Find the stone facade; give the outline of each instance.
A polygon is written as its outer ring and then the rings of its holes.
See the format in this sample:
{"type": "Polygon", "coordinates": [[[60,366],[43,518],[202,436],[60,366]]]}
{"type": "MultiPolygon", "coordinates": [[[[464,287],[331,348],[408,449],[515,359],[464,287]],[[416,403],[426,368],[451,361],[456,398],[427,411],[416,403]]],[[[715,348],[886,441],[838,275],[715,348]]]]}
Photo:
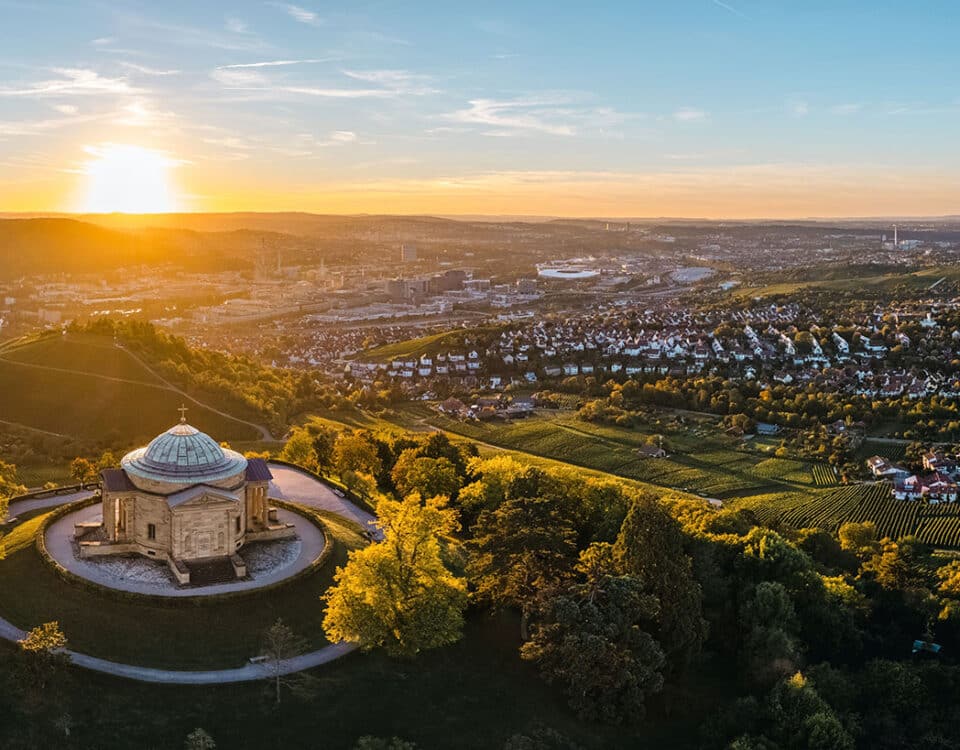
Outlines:
{"type": "Polygon", "coordinates": [[[270,471],[263,459],[247,459],[218,445],[215,441],[182,422],[159,436],[146,447],[125,455],[120,468],[106,470],[101,474],[103,525],[93,534],[86,528],[76,530],[81,557],[136,553],[167,562],[178,582],[189,582],[189,563],[230,558],[236,575],[245,575],[245,567],[236,552],[250,540],[289,538],[295,536],[294,527],[277,522],[276,510],[270,507],[269,490],[270,471]]]}

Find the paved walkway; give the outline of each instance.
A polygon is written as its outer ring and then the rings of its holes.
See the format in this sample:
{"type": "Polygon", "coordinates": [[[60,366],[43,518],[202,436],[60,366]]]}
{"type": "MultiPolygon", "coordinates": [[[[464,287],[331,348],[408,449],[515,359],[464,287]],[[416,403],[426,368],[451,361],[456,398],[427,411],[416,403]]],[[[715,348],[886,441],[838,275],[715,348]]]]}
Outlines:
{"type": "MultiPolygon", "coordinates": [[[[205,685],[235,683],[263,679],[273,672],[268,665],[248,664],[240,668],[200,671],[165,670],[118,663],[68,650],[67,653],[73,663],[84,668],[115,676],[144,682],[186,685],[205,685]]],[[[281,498],[329,511],[366,525],[373,520],[373,516],[337,495],[327,486],[297,469],[270,464],[274,479],[271,485],[271,493],[281,498]]],[[[328,663],[355,650],[357,646],[341,642],[281,662],[280,671],[284,674],[291,674],[328,663]]],[[[52,507],[89,496],[89,491],[39,500],[26,500],[11,504],[11,516],[38,508],[52,507]]],[[[0,638],[15,642],[25,636],[24,631],[0,617],[0,638]]]]}
{"type": "Polygon", "coordinates": [[[9,507],[7,517],[12,519],[17,516],[34,510],[51,508],[91,497],[94,493],[88,490],[55,496],[24,500],[12,502],[9,507]]]}
{"type": "Polygon", "coordinates": [[[370,525],[375,519],[372,514],[360,508],[345,498],[338,495],[329,487],[319,482],[308,474],[297,469],[270,463],[270,469],[274,479],[270,485],[270,496],[328,511],[352,520],[369,530],[377,538],[379,538],[379,530],[370,525]]]}

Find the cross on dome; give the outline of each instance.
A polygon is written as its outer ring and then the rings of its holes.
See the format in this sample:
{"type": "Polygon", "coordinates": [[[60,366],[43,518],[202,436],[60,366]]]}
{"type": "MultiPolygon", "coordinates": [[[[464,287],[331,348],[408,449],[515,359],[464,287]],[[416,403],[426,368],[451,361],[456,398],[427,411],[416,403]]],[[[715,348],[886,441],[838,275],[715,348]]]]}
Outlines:
{"type": "Polygon", "coordinates": [[[186,406],[182,404],[178,410],[181,414],[180,421],[181,424],[186,424],[186,414],[187,410],[188,410],[186,406]]]}

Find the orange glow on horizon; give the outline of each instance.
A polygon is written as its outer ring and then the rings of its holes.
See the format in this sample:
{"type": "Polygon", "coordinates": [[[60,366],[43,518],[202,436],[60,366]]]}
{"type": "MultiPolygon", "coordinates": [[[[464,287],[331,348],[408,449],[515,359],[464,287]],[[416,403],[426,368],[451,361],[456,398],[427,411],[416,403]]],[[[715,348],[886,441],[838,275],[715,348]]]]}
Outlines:
{"type": "Polygon", "coordinates": [[[82,166],[81,173],[84,177],[81,198],[77,209],[82,213],[171,213],[182,209],[172,180],[171,171],[178,163],[161,152],[135,145],[119,144],[107,144],[96,147],[89,147],[85,150],[93,157],[82,166]]]}

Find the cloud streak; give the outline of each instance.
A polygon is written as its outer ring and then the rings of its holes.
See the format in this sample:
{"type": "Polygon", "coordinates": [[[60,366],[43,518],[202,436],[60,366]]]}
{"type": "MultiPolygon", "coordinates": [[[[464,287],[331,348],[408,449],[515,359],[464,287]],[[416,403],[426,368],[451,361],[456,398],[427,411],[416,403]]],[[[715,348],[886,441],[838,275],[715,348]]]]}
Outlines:
{"type": "Polygon", "coordinates": [[[38,97],[88,95],[119,94],[123,95],[141,93],[140,89],[130,86],[125,77],[113,78],[103,77],[93,70],[76,68],[54,68],[53,72],[59,74],[61,78],[45,80],[22,86],[0,87],[0,97],[38,97]]]}
{"type": "Polygon", "coordinates": [[[323,25],[323,21],[315,12],[294,4],[273,2],[269,4],[285,11],[291,18],[300,23],[317,27],[323,25]]]}
{"type": "Polygon", "coordinates": [[[335,61],[337,58],[329,58],[298,59],[288,60],[281,60],[261,61],[250,63],[243,63],[218,66],[218,70],[253,68],[276,67],[288,66],[306,64],[317,64],[335,61]]]}
{"type": "Polygon", "coordinates": [[[745,20],[750,20],[746,15],[736,8],[721,0],[712,0],[712,3],[716,6],[725,10],[730,13],[739,17],[745,20]]]}

